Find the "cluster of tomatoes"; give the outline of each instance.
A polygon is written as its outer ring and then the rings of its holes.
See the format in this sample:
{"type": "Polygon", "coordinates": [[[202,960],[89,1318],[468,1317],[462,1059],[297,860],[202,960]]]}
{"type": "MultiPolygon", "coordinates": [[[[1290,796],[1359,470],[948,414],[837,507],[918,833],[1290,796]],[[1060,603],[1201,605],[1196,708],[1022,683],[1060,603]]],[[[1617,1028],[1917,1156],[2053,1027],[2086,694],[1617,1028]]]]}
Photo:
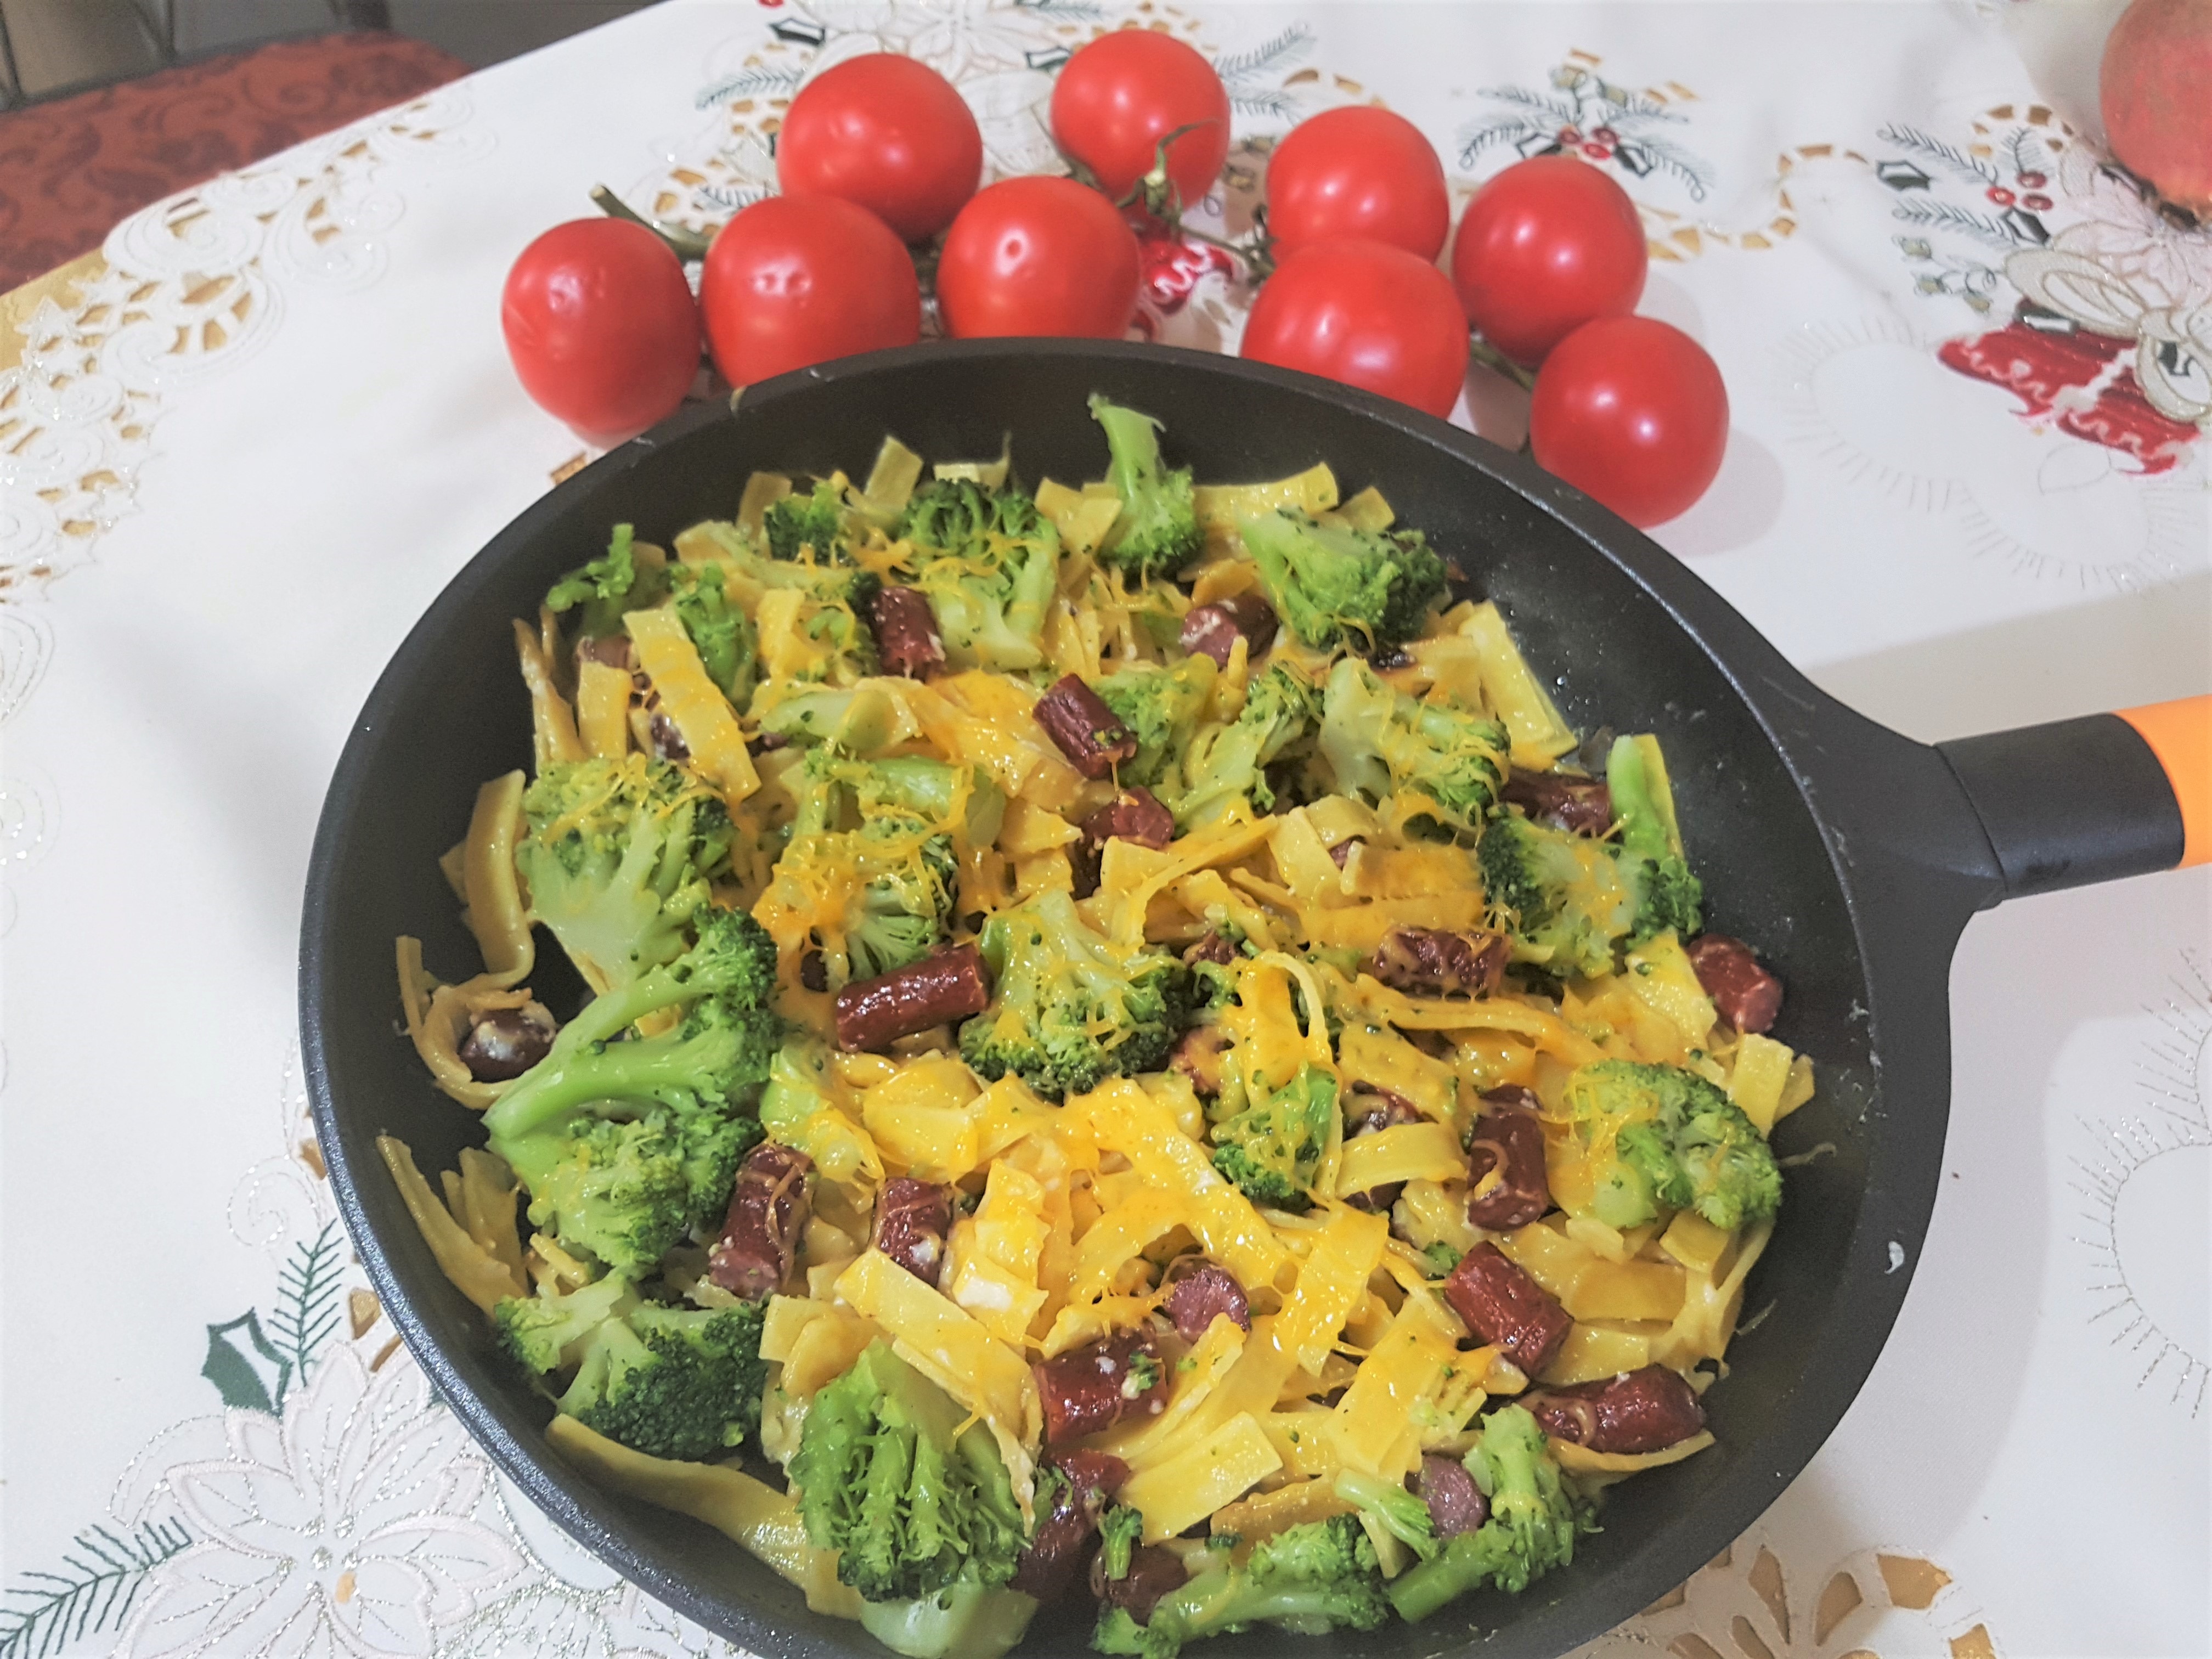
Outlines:
{"type": "MultiPolygon", "coordinates": [[[[978,190],[983,146],[975,120],[955,88],[927,65],[891,53],[848,58],[815,78],[794,99],[776,139],[780,193],[736,213],[706,246],[696,303],[677,251],[653,228],[624,217],[579,221],[548,231],[527,249],[508,277],[502,314],[511,356],[530,395],[586,436],[605,442],[641,430],[674,410],[695,380],[702,342],[721,375],[738,386],[835,357],[915,342],[923,317],[915,250],[933,250],[934,294],[947,335],[1122,337],[1134,317],[1142,276],[1137,225],[1173,225],[1218,179],[1230,146],[1230,100],[1213,66],[1187,44],[1155,30],[1126,29],[1094,39],[1060,67],[1049,106],[1050,130],[1073,175],[1012,177],[978,190]]],[[[1636,207],[1607,173],[1566,153],[1521,161],[1487,182],[1461,217],[1449,276],[1436,263],[1451,231],[1449,188],[1437,155],[1413,124],[1384,109],[1332,109],[1296,126],[1270,156],[1260,234],[1235,252],[1261,284],[1243,337],[1243,355],[1362,387],[1443,416],[1459,398],[1471,349],[1532,389],[1530,443],[1538,463],[1642,526],[1686,510],[1717,475],[1729,427],[1726,395],[1713,361],[1680,330],[1632,314],[1646,282],[1647,247],[1636,207]]]]}

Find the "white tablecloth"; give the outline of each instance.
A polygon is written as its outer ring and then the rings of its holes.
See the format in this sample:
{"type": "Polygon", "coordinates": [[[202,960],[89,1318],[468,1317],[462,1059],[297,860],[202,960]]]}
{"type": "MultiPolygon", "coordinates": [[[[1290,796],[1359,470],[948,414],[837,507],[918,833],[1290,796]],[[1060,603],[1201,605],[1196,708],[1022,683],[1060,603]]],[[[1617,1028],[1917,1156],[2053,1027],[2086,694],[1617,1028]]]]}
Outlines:
{"type": "MultiPolygon", "coordinates": [[[[2057,114],[2094,64],[2096,7],[2011,0],[2004,15],[1935,5],[1176,6],[1071,0],[1000,6],[671,1],[141,213],[0,345],[0,662],[5,1079],[0,1087],[2,1653],[669,1655],[721,1650],[570,1546],[499,1478],[424,1389],[350,1260],[306,1124],[294,1025],[295,927],[312,825],[349,721],[392,648],[454,570],[580,449],[526,400],[505,362],[495,313],[507,263],[602,179],[664,216],[720,218],[769,178],[763,135],[803,76],[848,52],[896,46],[953,74],[981,115],[994,167],[1043,167],[1045,70],[1093,28],[1139,15],[1214,54],[1237,95],[1240,140],[1219,210],[1240,224],[1264,141],[1320,106],[1376,97],[1424,124],[1460,187],[1565,136],[1630,187],[1661,250],[1644,307],[1702,337],[1727,375],[1735,425],[1718,486],[1660,537],[1829,690],[1929,739],[2203,691],[2212,681],[2212,557],[2203,428],[2212,402],[2212,239],[2162,224],[2057,114]]],[[[1955,1099],[1942,1197],[1895,1337],[1834,1440],[1730,1555],[1591,1651],[1698,1659],[2203,1655],[2212,1651],[2212,871],[2021,903],[1972,924],[1954,968],[1955,1099]]],[[[1202,253],[1153,247],[1145,331],[1177,342],[1231,342],[1247,300],[1202,253]]],[[[1473,423],[1517,442],[1516,398],[1478,369],[1473,423]]]]}

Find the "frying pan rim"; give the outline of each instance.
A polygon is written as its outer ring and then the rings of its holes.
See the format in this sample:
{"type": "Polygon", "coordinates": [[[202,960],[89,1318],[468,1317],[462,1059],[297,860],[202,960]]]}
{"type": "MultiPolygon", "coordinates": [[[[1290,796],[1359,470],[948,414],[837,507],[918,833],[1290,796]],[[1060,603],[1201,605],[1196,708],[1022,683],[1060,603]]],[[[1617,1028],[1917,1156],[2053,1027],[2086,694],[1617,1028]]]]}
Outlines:
{"type": "MultiPolygon", "coordinates": [[[[368,1276],[418,1365],[494,1461],[570,1536],[665,1602],[762,1655],[812,1652],[815,1641],[740,1600],[701,1589],[626,1540],[623,1504],[552,1455],[518,1437],[454,1366],[372,1224],[343,1138],[318,993],[330,972],[329,936],[337,921],[333,872],[346,865],[351,825],[390,711],[444,624],[509,562],[659,448],[722,421],[743,422],[804,389],[930,363],[1024,356],[1160,362],[1321,398],[1375,421],[1504,484],[1620,570],[1719,674],[1783,762],[1821,842],[1873,993],[1875,947],[1832,815],[1814,795],[1814,776],[1774,702],[1857,720],[1797,672],[1765,638],[1686,566],[1588,497],[1480,437],[1379,397],[1304,374],[1209,353],[1135,343],[1026,339],[933,343],[822,364],[750,388],[728,404],[694,405],[596,461],[525,508],[463,566],[410,629],[374,685],[336,766],[311,853],[301,927],[300,995],[303,1068],[331,1186],[368,1276]]],[[[1736,1506],[1748,1528],[1813,1457],[1863,1384],[1897,1316],[1935,1202],[1935,1172],[1877,1194],[1875,1165],[1886,1144],[1876,1136],[1869,1148],[1869,1182],[1828,1318],[1856,1332],[1865,1365],[1810,1368],[1789,1410],[1820,1421],[1818,1432],[1763,1479],[1746,1478],[1759,1501],[1736,1506]],[[1910,1244],[1905,1272],[1869,1273],[1878,1236],[1910,1244]]],[[[1608,1629],[1672,1586],[1650,1578],[1646,1553],[1615,1562],[1608,1577],[1573,1587],[1577,1610],[1601,1613],[1608,1629]]],[[[1867,721],[1857,724],[1899,754],[1934,752],[1867,721]]],[[[1880,1007],[1869,1007],[1869,1054],[1882,1054],[1880,1007]]],[[[1459,1647],[1439,1621],[1444,1650],[1459,1647]]]]}

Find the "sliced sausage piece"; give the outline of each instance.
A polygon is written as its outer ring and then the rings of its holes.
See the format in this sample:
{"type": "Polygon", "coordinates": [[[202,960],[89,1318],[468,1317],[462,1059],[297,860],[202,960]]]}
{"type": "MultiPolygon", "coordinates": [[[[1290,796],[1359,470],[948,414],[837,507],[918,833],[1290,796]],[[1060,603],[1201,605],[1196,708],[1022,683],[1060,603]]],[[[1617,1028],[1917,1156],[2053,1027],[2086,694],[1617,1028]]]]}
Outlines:
{"type": "Polygon", "coordinates": [[[1388,1127],[1421,1121],[1424,1115],[1413,1103],[1397,1092],[1367,1084],[1355,1082],[1347,1106],[1348,1112],[1347,1133],[1353,1138],[1378,1132],[1388,1127]]]}
{"type": "Polygon", "coordinates": [[[849,1053],[882,1049],[896,1040],[942,1024],[982,1012],[989,1003],[989,989],[981,954],[972,944],[939,951],[917,963],[874,978],[848,984],[837,993],[833,1009],[838,1047],[849,1053]]]}
{"type": "Polygon", "coordinates": [[[1601,1453],[1637,1455],[1660,1450],[1689,1438],[1705,1427],[1706,1418],[1698,1395],[1683,1377],[1668,1367],[1655,1364],[1601,1381],[1532,1393],[1522,1402],[1548,1434],[1601,1453]]]}
{"type": "Polygon", "coordinates": [[[1184,617],[1179,641],[1184,652],[1211,657],[1220,666],[1226,667],[1238,636],[1247,640],[1248,661],[1255,659],[1269,647],[1279,627],[1275,614],[1257,594],[1246,593],[1192,608],[1184,617]]]}
{"type": "Polygon", "coordinates": [[[1504,803],[1521,805],[1530,819],[1570,834],[1601,837],[1611,826],[1613,816],[1608,786],[1604,781],[1561,774],[1513,772],[1499,792],[1504,803]]]}
{"type": "Polygon", "coordinates": [[[1235,962],[1240,954],[1237,943],[1226,933],[1214,931],[1185,949],[1182,959],[1187,964],[1210,963],[1224,965],[1235,962]]]}
{"type": "MultiPolygon", "coordinates": [[[[1356,1139],[1394,1127],[1423,1121],[1423,1114],[1396,1091],[1357,1084],[1346,1104],[1350,1115],[1346,1129],[1347,1139],[1356,1139]]],[[[1402,1191],[1403,1183],[1390,1183],[1346,1196],[1344,1201],[1355,1209],[1376,1212],[1390,1210],[1402,1191]]]]}
{"type": "Polygon", "coordinates": [[[493,1011],[477,1020],[459,1048],[458,1055],[477,1082],[497,1082],[518,1078],[544,1057],[558,1030],[549,1011],[533,1002],[519,1008],[493,1011]]]}
{"type": "Polygon", "coordinates": [[[869,619],[884,668],[890,673],[922,680],[945,664],[945,648],[926,597],[914,589],[889,583],[878,589],[872,602],[869,619]]]}
{"type": "Polygon", "coordinates": [[[805,1180],[812,1166],[805,1153],[766,1141],[753,1149],[741,1165],[732,1190],[722,1237],[709,1254],[708,1273],[714,1284],[746,1299],[759,1300],[776,1291],[790,1274],[797,1244],[811,1211],[805,1180]]]}
{"type": "Polygon", "coordinates": [[[1510,1231],[1539,1219],[1552,1207],[1547,1182],[1545,1139],[1535,1097],[1525,1089],[1515,1087],[1489,1091],[1482,1097],[1486,1107],[1475,1124],[1468,1148],[1471,1183],[1467,1216],[1474,1225],[1494,1231],[1510,1231]],[[1500,1176],[1496,1185],[1483,1192],[1482,1182],[1494,1169],[1500,1176]]]}
{"type": "Polygon", "coordinates": [[[1210,1261],[1186,1258],[1190,1264],[1178,1263],[1169,1270],[1172,1283],[1164,1307],[1181,1336],[1194,1343],[1202,1337],[1218,1316],[1225,1316],[1242,1329],[1249,1333],[1251,1323],[1248,1298],[1241,1284],[1228,1269],[1210,1261]]]}
{"type": "Polygon", "coordinates": [[[678,762],[689,759],[691,752],[678,727],[665,711],[655,708],[650,714],[648,720],[648,732],[654,757],[664,761],[678,762]]]}
{"type": "Polygon", "coordinates": [[[1072,674],[1063,677],[1038,698],[1033,708],[1034,717],[1079,773],[1092,780],[1108,777],[1115,763],[1133,758],[1137,750],[1137,738],[1103,702],[1079,677],[1072,674]]]}
{"type": "Polygon", "coordinates": [[[579,668],[587,661],[635,672],[636,665],[630,640],[625,633],[617,632],[599,637],[581,636],[575,641],[574,657],[579,668]]]}
{"type": "Polygon", "coordinates": [[[1038,1363],[1032,1367],[1042,1406],[1045,1444],[1054,1447],[1104,1430],[1129,1417],[1155,1415],[1164,1409],[1170,1389],[1169,1370],[1145,1334],[1125,1330],[1097,1342],[1038,1363]]]}
{"type": "Polygon", "coordinates": [[[1061,1598],[1084,1581],[1085,1563],[1099,1517],[1128,1472],[1122,1460],[1099,1451],[1071,1450],[1058,1455],[1048,1466],[1062,1477],[1048,1510],[1039,1511],[1032,1541],[1023,1553],[1009,1587],[1048,1605],[1061,1598]]]}
{"type": "Polygon", "coordinates": [[[1332,860],[1340,870],[1346,868],[1354,849],[1364,843],[1364,836],[1351,836],[1338,842],[1328,849],[1332,860]]]}
{"type": "Polygon", "coordinates": [[[902,1176],[887,1178],[878,1195],[872,1242],[875,1247],[922,1282],[934,1287],[938,1282],[952,1216],[952,1188],[902,1176]]]}
{"type": "Polygon", "coordinates": [[[1489,1519],[1489,1503],[1462,1462],[1446,1455],[1430,1454],[1423,1457],[1418,1491],[1429,1509],[1434,1532],[1440,1540],[1479,1528],[1489,1519]]]}
{"type": "Polygon", "coordinates": [[[1462,994],[1473,997],[1486,996],[1501,981],[1510,951],[1503,935],[1483,931],[1469,933],[1396,926],[1386,932],[1372,956],[1372,971],[1381,982],[1410,994],[1439,996],[1462,994]]]}
{"type": "Polygon", "coordinates": [[[1132,1552],[1129,1573],[1121,1580],[1108,1579],[1094,1566],[1093,1588],[1106,1606],[1123,1607],[1139,1625],[1146,1625],[1159,1600],[1182,1588],[1188,1580],[1182,1559],[1173,1552],[1158,1546],[1140,1546],[1132,1552]]]}
{"type": "Polygon", "coordinates": [[[1146,788],[1133,787],[1123,790],[1115,801],[1091,814],[1080,826],[1086,842],[1101,848],[1109,839],[1121,838],[1153,850],[1163,850],[1174,840],[1175,823],[1173,816],[1146,788]]]}
{"type": "Polygon", "coordinates": [[[1486,1240],[1467,1254],[1444,1282],[1442,1293],[1475,1336],[1486,1345],[1494,1345],[1522,1370],[1533,1377],[1545,1367],[1574,1323],[1557,1299],[1492,1244],[1486,1240]]]}
{"type": "Polygon", "coordinates": [[[1689,942],[1686,951],[1698,978],[1723,1019],[1740,1032],[1765,1033],[1771,1028],[1783,1002],[1784,987],[1778,977],[1759,964],[1751,948],[1729,936],[1705,933],[1689,942]]]}
{"type": "Polygon", "coordinates": [[[1219,1094],[1223,1080],[1223,1055],[1231,1045],[1229,1036],[1217,1026],[1194,1026],[1179,1039],[1170,1058],[1170,1067],[1183,1075],[1200,1097],[1212,1098],[1219,1094]]]}

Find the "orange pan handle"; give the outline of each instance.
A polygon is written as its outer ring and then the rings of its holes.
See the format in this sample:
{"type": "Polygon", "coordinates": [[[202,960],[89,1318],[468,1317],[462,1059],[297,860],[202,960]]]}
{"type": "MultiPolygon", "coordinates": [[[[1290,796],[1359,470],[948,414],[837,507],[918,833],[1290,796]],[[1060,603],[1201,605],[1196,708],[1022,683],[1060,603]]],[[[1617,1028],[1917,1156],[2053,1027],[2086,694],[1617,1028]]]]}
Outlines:
{"type": "Polygon", "coordinates": [[[1938,745],[1979,817],[2003,876],[2006,899],[2212,860],[2212,696],[2197,697],[1957,740],[1938,745]]]}
{"type": "Polygon", "coordinates": [[[2212,696],[2200,696],[2119,711],[2118,715],[2143,739],[2159,762],[2173,793],[2184,823],[2185,846],[2179,862],[2183,867],[2212,861],[2212,696]]]}

